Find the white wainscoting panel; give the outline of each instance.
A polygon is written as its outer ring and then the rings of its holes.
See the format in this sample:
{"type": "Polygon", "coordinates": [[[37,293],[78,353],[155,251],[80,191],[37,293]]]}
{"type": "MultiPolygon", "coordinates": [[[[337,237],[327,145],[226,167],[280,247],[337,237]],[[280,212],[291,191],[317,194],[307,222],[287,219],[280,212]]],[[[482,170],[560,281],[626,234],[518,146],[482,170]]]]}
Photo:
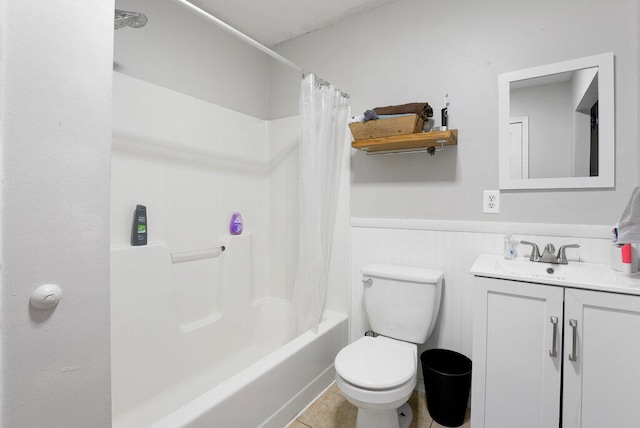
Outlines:
{"type": "MultiPolygon", "coordinates": [[[[561,244],[578,243],[582,247],[566,252],[570,260],[599,263],[608,263],[610,241],[605,233],[607,226],[551,225],[545,235],[545,225],[502,224],[494,223],[490,225],[478,222],[478,232],[469,231],[469,222],[446,222],[446,227],[440,222],[379,219],[352,219],[351,241],[350,333],[350,342],[359,339],[369,328],[363,304],[361,266],[372,263],[408,265],[442,270],[444,274],[443,292],[439,318],[433,333],[427,342],[419,347],[419,352],[432,348],[450,349],[471,357],[472,335],[472,310],[471,291],[474,281],[469,271],[479,253],[503,254],[504,229],[512,233],[517,241],[526,240],[536,242],[542,249],[546,243],[553,243],[557,249],[561,244]],[[581,238],[576,232],[586,232],[589,237],[581,238]],[[541,234],[525,234],[534,231],[541,234]]],[[[518,244],[516,248],[516,256],[530,256],[530,247],[518,244]]],[[[423,388],[422,381],[418,381],[418,388],[423,388]]]]}

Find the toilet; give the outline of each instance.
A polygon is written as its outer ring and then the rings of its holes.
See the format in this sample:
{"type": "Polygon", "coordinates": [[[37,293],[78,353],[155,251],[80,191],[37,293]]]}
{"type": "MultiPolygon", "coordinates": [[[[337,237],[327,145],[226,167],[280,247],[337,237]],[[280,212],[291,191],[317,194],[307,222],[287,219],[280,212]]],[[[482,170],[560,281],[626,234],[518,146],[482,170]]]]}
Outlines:
{"type": "Polygon", "coordinates": [[[341,350],[335,358],[336,384],[347,400],[358,408],[356,428],[409,428],[413,417],[412,410],[407,402],[417,383],[417,345],[426,342],[436,324],[441,298],[443,271],[404,266],[372,264],[362,268],[365,310],[374,336],[364,336],[341,350]]]}

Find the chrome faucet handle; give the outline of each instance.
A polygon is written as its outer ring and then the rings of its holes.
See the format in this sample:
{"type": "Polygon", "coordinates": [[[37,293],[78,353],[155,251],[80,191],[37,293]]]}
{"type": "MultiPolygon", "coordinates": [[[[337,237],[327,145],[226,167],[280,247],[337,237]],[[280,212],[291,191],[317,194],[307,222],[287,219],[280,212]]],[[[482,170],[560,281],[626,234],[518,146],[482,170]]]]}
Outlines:
{"type": "Polygon", "coordinates": [[[567,244],[561,246],[558,251],[557,258],[557,262],[560,264],[568,264],[568,262],[565,249],[568,248],[580,248],[580,244],[567,244]]]}
{"type": "Polygon", "coordinates": [[[533,262],[539,261],[540,257],[540,254],[539,249],[536,243],[528,241],[521,240],[520,243],[526,245],[531,245],[532,249],[530,257],[530,261],[535,261],[533,262]]]}

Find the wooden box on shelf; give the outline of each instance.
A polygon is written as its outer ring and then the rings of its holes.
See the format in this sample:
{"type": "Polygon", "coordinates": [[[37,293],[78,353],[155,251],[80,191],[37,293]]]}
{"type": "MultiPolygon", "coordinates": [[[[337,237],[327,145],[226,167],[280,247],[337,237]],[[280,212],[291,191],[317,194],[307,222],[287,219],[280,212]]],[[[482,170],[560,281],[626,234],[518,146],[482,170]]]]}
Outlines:
{"type": "Polygon", "coordinates": [[[421,132],[425,121],[416,114],[408,114],[395,117],[385,118],[363,122],[357,122],[349,124],[354,140],[359,140],[409,134],[421,132]]]}

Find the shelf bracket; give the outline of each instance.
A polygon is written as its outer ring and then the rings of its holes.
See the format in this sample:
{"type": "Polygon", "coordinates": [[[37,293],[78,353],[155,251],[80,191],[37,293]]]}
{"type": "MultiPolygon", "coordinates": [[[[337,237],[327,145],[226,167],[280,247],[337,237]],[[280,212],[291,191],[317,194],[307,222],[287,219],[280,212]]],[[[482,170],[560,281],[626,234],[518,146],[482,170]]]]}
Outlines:
{"type": "MultiPolygon", "coordinates": [[[[444,146],[447,141],[448,140],[437,140],[436,142],[440,145],[438,146],[433,146],[435,151],[439,151],[443,150],[444,146]]],[[[432,154],[433,156],[433,153],[432,154]]]]}
{"type": "Polygon", "coordinates": [[[437,152],[444,149],[444,145],[448,140],[439,140],[435,142],[439,145],[435,146],[431,146],[426,148],[410,149],[403,149],[381,150],[371,152],[367,150],[365,152],[367,156],[381,155],[396,154],[401,154],[424,153],[428,153],[432,156],[437,152]]]}

